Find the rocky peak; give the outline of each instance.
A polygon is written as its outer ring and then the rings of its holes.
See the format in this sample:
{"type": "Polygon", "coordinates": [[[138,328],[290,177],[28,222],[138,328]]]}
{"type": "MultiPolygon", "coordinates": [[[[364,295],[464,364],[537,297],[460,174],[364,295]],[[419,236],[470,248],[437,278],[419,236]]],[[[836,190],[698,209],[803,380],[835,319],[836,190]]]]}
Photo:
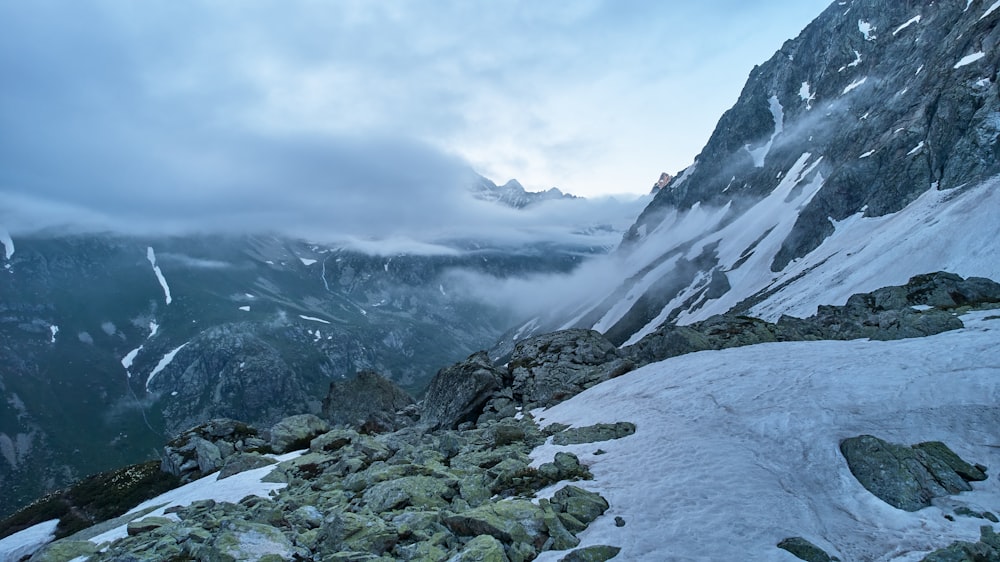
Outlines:
{"type": "Polygon", "coordinates": [[[665,172],[662,172],[657,182],[652,186],[651,193],[655,194],[660,190],[667,186],[675,177],[665,172]]]}

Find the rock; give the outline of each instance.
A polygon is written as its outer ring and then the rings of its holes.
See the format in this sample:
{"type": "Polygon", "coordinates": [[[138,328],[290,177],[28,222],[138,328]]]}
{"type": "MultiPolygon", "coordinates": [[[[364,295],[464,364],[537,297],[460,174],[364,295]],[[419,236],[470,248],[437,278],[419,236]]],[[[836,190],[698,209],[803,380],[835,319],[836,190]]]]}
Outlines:
{"type": "Polygon", "coordinates": [[[98,551],[98,546],[87,540],[59,540],[43,547],[29,558],[33,562],[64,562],[80,558],[85,559],[98,551]]]}
{"type": "Polygon", "coordinates": [[[141,519],[130,521],[127,525],[127,535],[132,536],[158,529],[161,527],[170,525],[175,523],[173,520],[162,517],[146,517],[141,519]]]}
{"type": "Polygon", "coordinates": [[[347,381],[331,383],[328,393],[323,403],[322,416],[331,423],[338,425],[348,425],[358,428],[366,427],[377,432],[394,431],[410,423],[408,417],[396,413],[413,405],[414,401],[412,397],[388,379],[372,371],[361,371],[354,378],[347,381]]]}
{"type": "Polygon", "coordinates": [[[620,374],[628,368],[620,364],[611,365],[619,358],[618,349],[598,332],[593,330],[571,329],[540,335],[521,341],[516,345],[508,365],[510,385],[515,399],[526,405],[550,406],[569,398],[596,384],[620,374]]]}
{"type": "Polygon", "coordinates": [[[557,445],[567,445],[598,442],[622,438],[635,433],[636,426],[629,422],[618,422],[613,424],[598,424],[591,426],[567,429],[553,436],[553,443],[557,445]]]}
{"type": "Polygon", "coordinates": [[[499,389],[503,378],[502,373],[493,366],[486,352],[477,352],[464,361],[438,371],[428,387],[421,406],[421,422],[436,427],[451,429],[457,428],[462,423],[476,420],[482,412],[485,404],[495,390],[499,389]]]}
{"type": "Polygon", "coordinates": [[[441,479],[427,476],[404,476],[376,484],[368,488],[363,497],[369,508],[378,513],[410,506],[421,508],[442,508],[448,505],[450,501],[456,494],[455,490],[448,482],[441,479]]]}
{"type": "Polygon", "coordinates": [[[560,511],[566,513],[586,525],[594,521],[608,509],[609,505],[605,499],[598,494],[571,485],[567,485],[556,492],[550,501],[552,505],[560,511]]]}
{"type": "Polygon", "coordinates": [[[807,562],[832,562],[840,559],[830,556],[824,551],[807,540],[800,537],[792,537],[784,539],[777,544],[777,547],[787,551],[797,557],[807,562]]]}
{"type": "Polygon", "coordinates": [[[267,445],[258,436],[258,431],[254,428],[236,420],[222,418],[210,420],[185,431],[170,441],[164,446],[161,464],[161,470],[179,477],[182,483],[199,478],[220,468],[228,457],[236,452],[246,452],[259,450],[267,445]]]}
{"type": "Polygon", "coordinates": [[[511,562],[505,553],[503,545],[495,537],[488,535],[479,535],[469,541],[461,552],[450,558],[446,562],[511,562]]]}
{"type": "Polygon", "coordinates": [[[946,547],[935,551],[923,558],[921,562],[1000,562],[1000,536],[995,533],[991,527],[987,526],[980,527],[981,537],[977,543],[971,543],[963,541],[957,541],[946,547]]]}
{"type": "Polygon", "coordinates": [[[843,440],[839,446],[852,473],[865,488],[884,501],[895,507],[908,511],[915,511],[931,505],[931,499],[970,490],[969,479],[954,469],[955,465],[967,475],[986,478],[983,473],[962,460],[943,444],[936,442],[926,443],[908,447],[889,443],[868,434],[843,440]]]}
{"type": "Polygon", "coordinates": [[[330,430],[328,423],[313,414],[301,414],[284,418],[273,426],[270,430],[270,443],[273,450],[278,454],[304,448],[308,448],[312,439],[330,430]]]}
{"type": "Polygon", "coordinates": [[[615,558],[621,550],[620,547],[605,545],[595,545],[572,551],[564,557],[559,560],[562,562],[603,562],[615,558]]]}
{"type": "Polygon", "coordinates": [[[241,452],[234,454],[226,459],[219,473],[218,479],[221,480],[242,472],[277,463],[274,459],[262,455],[258,453],[245,453],[241,452]]]}
{"type": "Polygon", "coordinates": [[[211,545],[219,552],[236,560],[249,560],[260,561],[269,555],[278,556],[277,560],[291,559],[295,553],[295,549],[287,537],[277,529],[271,526],[262,524],[236,520],[228,520],[221,526],[221,531],[211,545]]]}
{"type": "Polygon", "coordinates": [[[462,513],[446,517],[444,521],[446,526],[459,536],[489,535],[505,543],[522,542],[540,548],[548,537],[545,532],[544,511],[538,506],[527,500],[507,500],[481,506],[462,513]]]}
{"type": "Polygon", "coordinates": [[[355,430],[333,429],[313,439],[309,445],[310,451],[315,452],[334,452],[351,443],[357,441],[360,436],[355,430]]]}
{"type": "Polygon", "coordinates": [[[399,540],[398,534],[384,521],[369,511],[367,516],[363,513],[334,513],[326,518],[320,530],[317,552],[329,554],[337,552],[349,551],[380,555],[392,549],[399,540]]]}

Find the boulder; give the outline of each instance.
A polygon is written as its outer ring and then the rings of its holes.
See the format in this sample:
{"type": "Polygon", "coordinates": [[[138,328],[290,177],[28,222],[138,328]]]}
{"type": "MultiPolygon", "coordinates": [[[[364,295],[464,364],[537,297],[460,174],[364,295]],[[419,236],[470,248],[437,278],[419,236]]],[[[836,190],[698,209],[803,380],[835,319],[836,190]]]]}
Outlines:
{"type": "Polygon", "coordinates": [[[509,558],[505,553],[504,548],[502,543],[492,536],[488,535],[479,535],[468,542],[463,550],[454,556],[448,559],[447,562],[509,562],[509,558]]]}
{"type": "Polygon", "coordinates": [[[515,399],[526,405],[539,406],[551,406],[577,394],[594,385],[624,373],[631,369],[631,364],[620,360],[618,349],[600,333],[593,330],[571,329],[536,336],[519,342],[515,347],[508,364],[510,385],[515,399]]]}
{"type": "Polygon", "coordinates": [[[852,473],[865,488],[884,501],[897,508],[907,511],[915,511],[930,506],[933,498],[954,494],[972,489],[968,482],[985,479],[984,471],[963,461],[942,443],[937,442],[923,443],[910,447],[889,443],[870,435],[863,435],[841,441],[840,449],[852,473]]]}
{"type": "Polygon", "coordinates": [[[627,422],[619,422],[612,424],[608,424],[602,423],[584,427],[567,429],[553,435],[553,444],[558,445],[567,445],[598,442],[622,438],[635,433],[636,427],[633,423],[627,422]]]}
{"type": "Polygon", "coordinates": [[[807,562],[831,562],[838,561],[838,558],[830,556],[823,550],[802,537],[792,537],[781,540],[777,545],[778,548],[785,550],[798,558],[807,562]]]}
{"type": "Polygon", "coordinates": [[[376,432],[394,431],[412,422],[407,416],[398,413],[414,404],[413,398],[390,380],[372,371],[361,371],[352,380],[331,382],[328,394],[323,403],[322,416],[332,424],[352,426],[358,428],[366,428],[376,432]]]}
{"type": "Polygon", "coordinates": [[[451,531],[460,536],[489,535],[507,544],[516,542],[525,543],[540,549],[548,537],[544,521],[545,514],[542,508],[527,500],[508,500],[488,504],[445,518],[444,523],[451,531]]]}
{"type": "Polygon", "coordinates": [[[452,366],[440,370],[430,382],[421,406],[421,422],[436,427],[451,429],[457,428],[462,423],[476,420],[482,412],[485,404],[496,390],[500,388],[503,377],[502,373],[492,365],[486,352],[481,351],[470,356],[465,360],[452,366]]]}
{"type": "Polygon", "coordinates": [[[225,464],[227,458],[237,452],[257,451],[267,448],[267,443],[259,437],[258,431],[254,428],[236,420],[221,418],[207,421],[183,432],[164,446],[161,462],[161,470],[179,477],[182,482],[188,482],[215,471],[225,464]]]}
{"type": "Polygon", "coordinates": [[[282,419],[270,429],[270,445],[275,453],[283,453],[304,448],[308,448],[312,439],[330,430],[329,423],[312,414],[300,414],[282,419]]]}
{"type": "Polygon", "coordinates": [[[571,551],[568,555],[560,559],[560,562],[604,562],[616,557],[621,550],[619,547],[606,545],[595,545],[571,551]]]}
{"type": "Polygon", "coordinates": [[[219,473],[218,479],[221,480],[242,472],[277,463],[274,459],[262,455],[258,453],[246,453],[240,452],[234,454],[226,459],[219,473]]]}

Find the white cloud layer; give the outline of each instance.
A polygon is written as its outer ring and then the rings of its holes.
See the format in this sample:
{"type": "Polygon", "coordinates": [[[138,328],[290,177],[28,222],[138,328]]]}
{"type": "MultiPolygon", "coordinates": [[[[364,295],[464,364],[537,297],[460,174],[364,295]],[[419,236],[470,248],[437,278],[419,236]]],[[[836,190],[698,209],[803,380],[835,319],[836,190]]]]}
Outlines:
{"type": "Polygon", "coordinates": [[[554,186],[580,194],[646,191],[662,170],[674,171],[686,165],[704,142],[721,111],[733,102],[748,71],[818,14],[824,2],[783,0],[764,7],[726,0],[690,4],[584,1],[545,3],[511,0],[490,3],[366,1],[291,4],[267,0],[238,3],[149,1],[138,4],[111,0],[71,3],[40,1],[0,4],[0,190],[0,221],[13,231],[71,223],[133,231],[185,231],[193,229],[273,229],[320,236],[345,232],[358,237],[427,236],[428,230],[511,229],[515,232],[559,228],[569,215],[593,212],[594,206],[553,208],[529,216],[555,222],[526,226],[524,220],[469,206],[460,194],[475,170],[501,182],[515,176],[532,191],[554,186]]]}

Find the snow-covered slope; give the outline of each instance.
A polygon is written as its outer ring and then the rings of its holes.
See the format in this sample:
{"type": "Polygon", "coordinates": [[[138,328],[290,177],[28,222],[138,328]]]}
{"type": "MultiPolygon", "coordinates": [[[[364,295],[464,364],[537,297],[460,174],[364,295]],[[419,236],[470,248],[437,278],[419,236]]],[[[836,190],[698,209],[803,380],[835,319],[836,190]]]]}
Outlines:
{"type": "Polygon", "coordinates": [[[782,314],[809,315],[821,304],[842,304],[849,295],[903,282],[912,275],[945,269],[966,276],[1000,277],[999,219],[1000,155],[1000,95],[997,83],[997,57],[987,55],[1000,40],[1000,12],[978,2],[888,3],[875,0],[836,2],[767,62],[754,69],[736,105],[722,116],[714,134],[694,163],[661,189],[630,230],[610,267],[620,272],[620,281],[548,322],[536,322],[539,331],[570,327],[596,328],[617,344],[633,343],[663,323],[688,323],[731,310],[774,319],[782,314]]]}
{"type": "MultiPolygon", "coordinates": [[[[983,520],[967,517],[944,518],[961,505],[978,512],[1000,509],[1000,483],[995,475],[1000,461],[1000,310],[965,315],[966,329],[924,338],[886,342],[861,341],[780,343],[696,353],[660,362],[604,383],[550,409],[535,412],[543,425],[556,422],[580,426],[629,420],[638,426],[635,435],[613,441],[559,447],[549,444],[535,450],[536,464],[549,461],[560,449],[576,453],[596,477],[582,486],[601,493],[611,504],[610,510],[581,535],[582,545],[607,544],[622,547],[621,560],[797,560],[774,545],[786,537],[801,536],[844,560],[911,561],[954,540],[977,541],[983,520]],[[837,447],[842,439],[868,433],[893,442],[908,444],[941,440],[964,458],[990,467],[989,479],[973,485],[975,491],[944,499],[937,505],[911,513],[895,509],[866,491],[851,474],[837,447]],[[625,519],[625,527],[616,527],[615,516],[625,519]]],[[[562,554],[544,552],[537,560],[559,560],[562,554]]]]}

